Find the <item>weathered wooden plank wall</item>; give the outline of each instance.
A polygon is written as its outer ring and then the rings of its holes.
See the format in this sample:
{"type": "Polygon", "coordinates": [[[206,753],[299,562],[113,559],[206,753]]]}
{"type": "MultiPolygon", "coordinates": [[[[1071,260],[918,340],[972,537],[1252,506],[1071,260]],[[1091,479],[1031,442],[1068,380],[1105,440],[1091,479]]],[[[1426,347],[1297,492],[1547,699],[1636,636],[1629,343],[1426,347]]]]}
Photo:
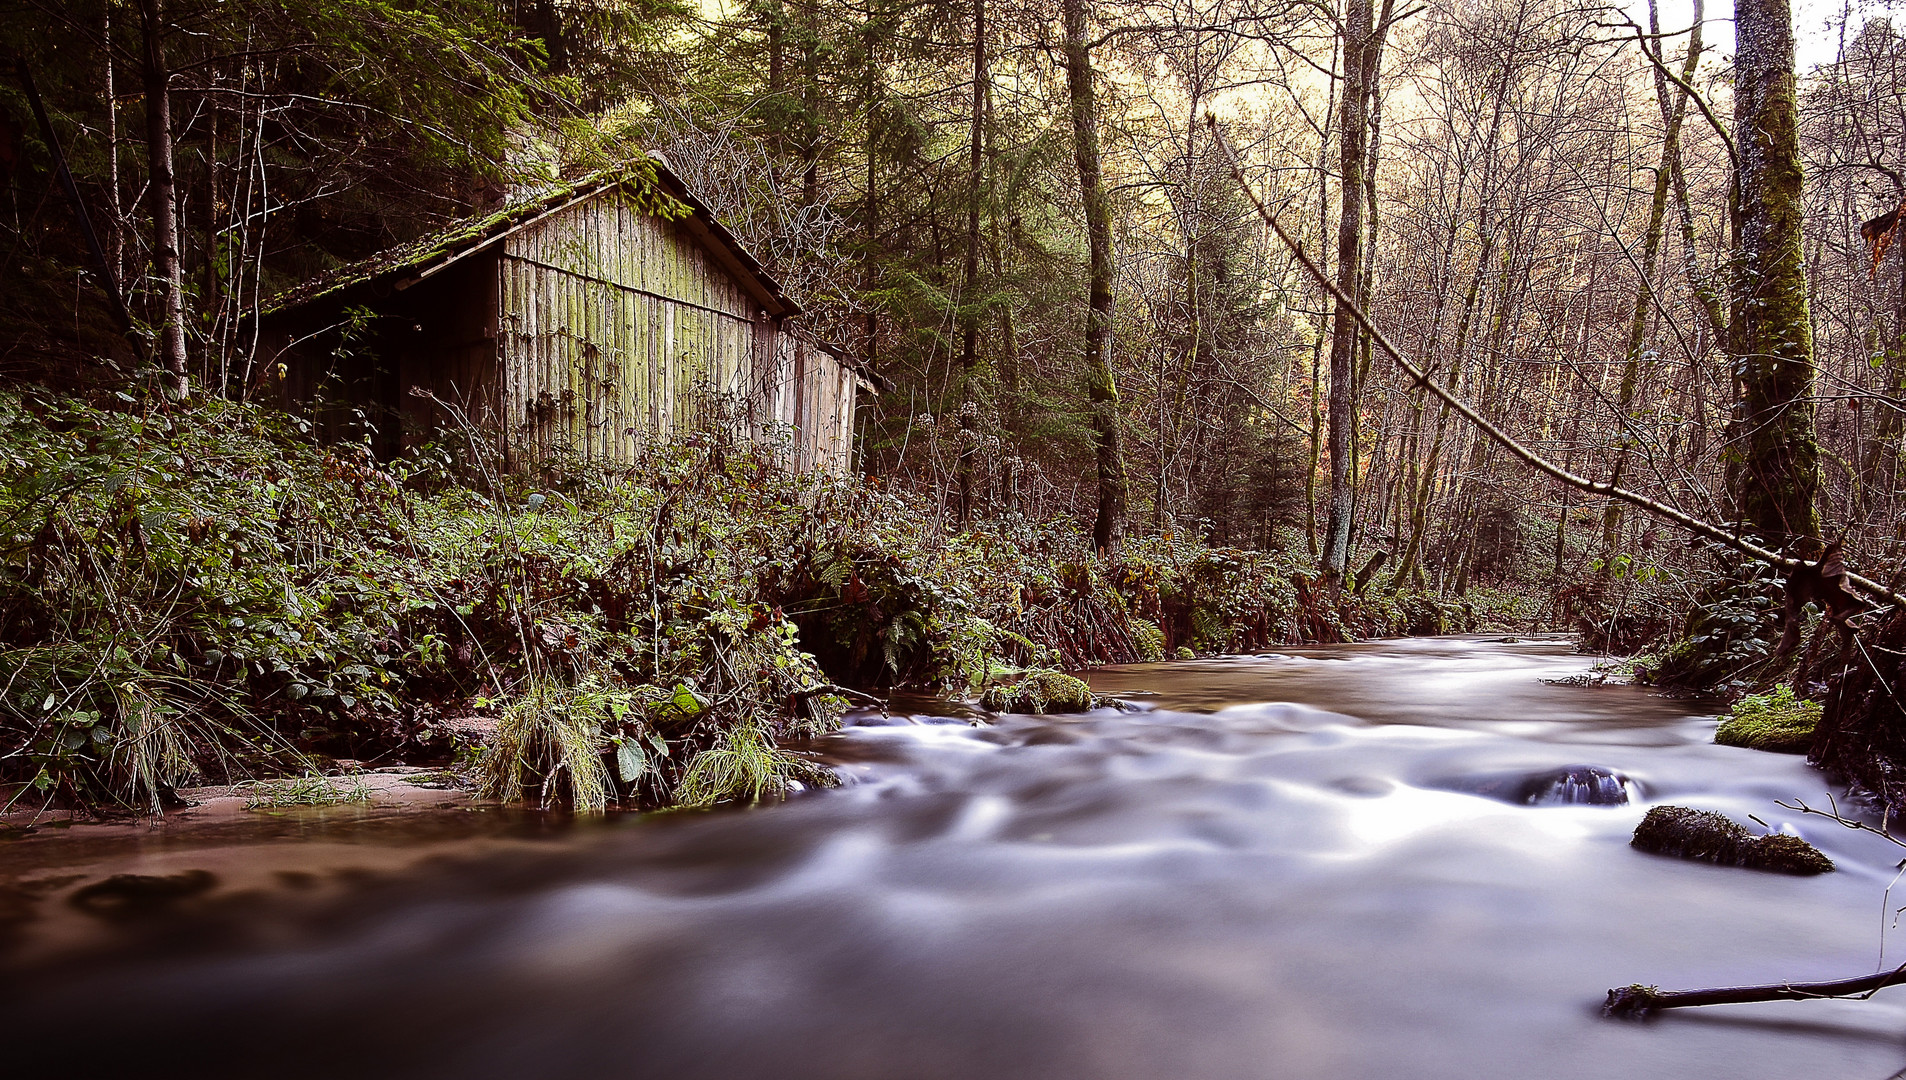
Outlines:
{"type": "Polygon", "coordinates": [[[520,230],[506,240],[497,263],[501,405],[513,454],[537,457],[563,447],[600,461],[631,461],[644,440],[677,432],[692,424],[704,394],[713,391],[741,404],[748,435],[764,438],[780,424],[797,427],[793,467],[844,472],[851,447],[854,376],[837,359],[781,330],[703,247],[611,192],[520,230]]]}

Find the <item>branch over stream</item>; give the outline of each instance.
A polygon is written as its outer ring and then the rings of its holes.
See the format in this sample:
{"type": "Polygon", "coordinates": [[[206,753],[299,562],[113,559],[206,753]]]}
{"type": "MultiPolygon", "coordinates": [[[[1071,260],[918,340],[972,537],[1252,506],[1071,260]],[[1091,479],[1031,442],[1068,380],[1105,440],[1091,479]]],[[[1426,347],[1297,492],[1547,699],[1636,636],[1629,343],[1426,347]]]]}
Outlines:
{"type": "Polygon", "coordinates": [[[1609,990],[1603,1009],[1603,1015],[1641,1020],[1657,1011],[1674,1008],[1769,1001],[1829,998],[1869,997],[1879,989],[1906,981],[1906,964],[1894,969],[1849,979],[1806,983],[1786,983],[1676,991],[1665,991],[1637,984],[1609,990]]]}
{"type": "MultiPolygon", "coordinates": [[[[1226,157],[1231,174],[1261,218],[1332,297],[1412,379],[1519,460],[1558,481],[1582,491],[1623,501],[1659,518],[1789,573],[1809,568],[1811,564],[1773,552],[1734,533],[1658,501],[1614,485],[1582,478],[1525,447],[1482,415],[1466,401],[1438,383],[1397,348],[1357,304],[1318,267],[1260,199],[1245,177],[1235,154],[1213,115],[1207,114],[1207,123],[1226,157]]],[[[1879,583],[1849,571],[1845,582],[1874,598],[1898,606],[1906,606],[1906,599],[1879,583]]]]}

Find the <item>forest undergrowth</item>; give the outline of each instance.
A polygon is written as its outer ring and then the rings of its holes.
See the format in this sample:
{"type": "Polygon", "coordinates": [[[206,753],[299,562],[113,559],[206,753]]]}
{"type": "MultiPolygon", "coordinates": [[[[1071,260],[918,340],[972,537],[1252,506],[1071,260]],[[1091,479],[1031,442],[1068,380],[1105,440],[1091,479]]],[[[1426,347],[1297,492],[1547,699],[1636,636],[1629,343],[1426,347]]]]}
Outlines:
{"type": "Polygon", "coordinates": [[[848,705],[896,686],[970,698],[1058,669],[1260,649],[1284,643],[1477,629],[1491,614],[1482,605],[1370,588],[1323,604],[1299,555],[1212,547],[1180,535],[1132,539],[1110,560],[1092,555],[1088,523],[997,514],[952,533],[917,495],[870,479],[791,474],[774,466],[775,453],[712,427],[649,449],[638,463],[612,470],[553,459],[533,475],[504,470],[482,435],[450,432],[381,463],[359,444],[317,445],[300,419],[269,409],[214,400],[156,412],[125,393],[98,403],[28,390],[0,398],[0,777],[10,810],[163,811],[183,786],[305,773],[316,765],[459,760],[485,795],[578,807],[699,805],[768,799],[833,778],[797,745],[835,728],[848,705]]]}

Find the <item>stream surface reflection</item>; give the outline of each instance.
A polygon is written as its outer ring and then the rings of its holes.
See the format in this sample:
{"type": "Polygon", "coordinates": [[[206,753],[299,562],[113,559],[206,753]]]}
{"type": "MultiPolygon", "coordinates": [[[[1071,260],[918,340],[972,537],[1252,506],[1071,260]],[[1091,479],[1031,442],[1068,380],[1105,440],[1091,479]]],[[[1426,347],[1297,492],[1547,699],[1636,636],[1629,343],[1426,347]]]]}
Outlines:
{"type": "Polygon", "coordinates": [[[1775,799],[1823,801],[1829,785],[1798,759],[1711,745],[1714,720],[1635,687],[1556,685],[1590,668],[1565,642],[1422,639],[1099,671],[1094,687],[1144,703],[1143,710],[1063,718],[1006,717],[995,727],[868,721],[822,744],[851,784],[763,809],[613,820],[593,827],[546,828],[509,815],[464,813],[455,823],[333,825],[124,852],[92,850],[62,862],[51,843],[0,845],[0,874],[16,884],[0,1009],[0,1044],[15,1075],[516,1077],[1290,1079],[1887,1076],[1906,1062],[1906,990],[1863,1001],[1719,1007],[1631,1025],[1597,1017],[1604,989],[1636,981],[1674,987],[1839,977],[1875,969],[1896,851],[1875,838],[1780,810],[1775,799]],[[1841,872],[1804,880],[1650,857],[1626,845],[1646,806],[1669,800],[1793,828],[1829,853],[1841,872]],[[208,874],[220,884],[150,910],[100,912],[73,899],[104,873],[208,874]],[[1513,779],[1586,764],[1614,774],[1627,806],[1525,805],[1513,779]]]}

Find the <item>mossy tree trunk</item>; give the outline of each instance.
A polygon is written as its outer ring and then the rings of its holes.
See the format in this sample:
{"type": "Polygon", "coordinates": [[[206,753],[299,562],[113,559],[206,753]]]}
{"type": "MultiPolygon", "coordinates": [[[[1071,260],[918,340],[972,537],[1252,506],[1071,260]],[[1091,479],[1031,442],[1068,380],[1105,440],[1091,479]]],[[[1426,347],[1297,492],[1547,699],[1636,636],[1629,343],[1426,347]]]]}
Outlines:
{"type": "Polygon", "coordinates": [[[1062,0],[1064,51],[1076,164],[1078,168],[1090,250],[1089,302],[1084,345],[1084,366],[1097,469],[1098,507],[1094,530],[1095,547],[1103,554],[1116,549],[1123,534],[1128,482],[1122,456],[1119,422],[1119,398],[1108,355],[1113,305],[1110,209],[1102,178],[1094,74],[1086,38],[1087,22],[1086,0],[1062,0]]]}
{"type": "Polygon", "coordinates": [[[1728,461],[1729,488],[1739,520],[1771,546],[1788,546],[1821,534],[1815,500],[1819,484],[1819,455],[1812,398],[1815,373],[1802,237],[1802,173],[1798,151],[1793,35],[1789,0],[1736,0],[1736,236],[1730,328],[1738,396],[1728,461]]]}

